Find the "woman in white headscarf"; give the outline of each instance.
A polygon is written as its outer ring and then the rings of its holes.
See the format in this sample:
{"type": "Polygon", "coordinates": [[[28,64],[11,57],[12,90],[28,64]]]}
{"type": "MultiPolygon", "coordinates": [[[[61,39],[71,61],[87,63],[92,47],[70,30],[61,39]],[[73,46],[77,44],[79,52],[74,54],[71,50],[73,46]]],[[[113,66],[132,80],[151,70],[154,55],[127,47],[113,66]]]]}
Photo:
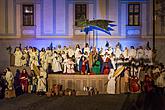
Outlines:
{"type": "Polygon", "coordinates": [[[115,83],[116,85],[115,77],[113,77],[114,71],[114,69],[111,69],[109,74],[108,77],[108,81],[109,79],[107,86],[107,93],[110,94],[115,94],[115,83]]]}

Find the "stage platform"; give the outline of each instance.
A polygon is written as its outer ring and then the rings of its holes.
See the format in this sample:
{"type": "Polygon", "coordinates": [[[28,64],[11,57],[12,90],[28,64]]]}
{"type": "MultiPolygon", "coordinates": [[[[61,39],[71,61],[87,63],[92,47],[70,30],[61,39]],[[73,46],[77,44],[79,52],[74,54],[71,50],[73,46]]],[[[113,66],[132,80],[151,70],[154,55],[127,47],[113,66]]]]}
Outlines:
{"type": "MultiPolygon", "coordinates": [[[[59,84],[63,86],[62,90],[63,89],[64,90],[68,88],[70,89],[74,89],[78,91],[83,91],[84,86],[87,87],[92,87],[96,88],[99,92],[100,93],[106,93],[106,87],[105,83],[107,83],[108,79],[108,75],[81,75],[77,73],[73,74],[67,74],[58,73],[54,74],[48,74],[48,79],[47,77],[48,85],[48,90],[51,90],[54,84],[59,84]]],[[[30,70],[30,68],[28,67],[17,67],[11,66],[10,68],[13,74],[15,75],[16,71],[16,69],[19,69],[21,71],[25,68],[29,74],[30,70]]]]}
{"type": "Polygon", "coordinates": [[[53,86],[53,84],[59,84],[63,85],[63,88],[62,89],[64,90],[68,88],[71,89],[75,89],[77,91],[83,91],[84,86],[87,87],[92,87],[96,88],[99,92],[100,93],[106,93],[106,86],[105,84],[108,80],[108,75],[70,75],[54,74],[48,74],[48,90],[51,90],[53,86]]]}

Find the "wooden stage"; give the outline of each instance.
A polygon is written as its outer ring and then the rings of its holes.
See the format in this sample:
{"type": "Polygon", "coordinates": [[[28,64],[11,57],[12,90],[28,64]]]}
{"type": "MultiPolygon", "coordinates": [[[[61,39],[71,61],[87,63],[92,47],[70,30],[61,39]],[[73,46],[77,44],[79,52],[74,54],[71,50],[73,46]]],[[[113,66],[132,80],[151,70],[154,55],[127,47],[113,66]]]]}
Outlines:
{"type": "MultiPolygon", "coordinates": [[[[82,75],[76,74],[72,75],[64,74],[59,73],[61,74],[48,74],[48,79],[47,77],[48,85],[48,91],[51,90],[54,84],[59,84],[63,86],[62,90],[63,89],[64,90],[68,88],[71,89],[75,89],[77,91],[83,91],[84,86],[87,87],[92,87],[96,88],[99,92],[100,93],[106,93],[106,86],[108,86],[104,84],[108,81],[108,75],[82,75]]],[[[12,66],[10,67],[13,74],[15,75],[16,68],[17,69],[19,69],[21,71],[25,68],[29,74],[30,70],[30,68],[28,67],[16,67],[12,66]]]]}
{"type": "Polygon", "coordinates": [[[96,89],[100,92],[98,93],[106,93],[106,86],[105,84],[108,80],[108,75],[70,75],[54,74],[48,74],[48,90],[51,90],[53,86],[53,84],[58,84],[63,85],[63,88],[62,89],[64,90],[68,88],[71,89],[75,89],[77,91],[83,91],[84,86],[87,87],[91,87],[98,88],[96,89]]]}

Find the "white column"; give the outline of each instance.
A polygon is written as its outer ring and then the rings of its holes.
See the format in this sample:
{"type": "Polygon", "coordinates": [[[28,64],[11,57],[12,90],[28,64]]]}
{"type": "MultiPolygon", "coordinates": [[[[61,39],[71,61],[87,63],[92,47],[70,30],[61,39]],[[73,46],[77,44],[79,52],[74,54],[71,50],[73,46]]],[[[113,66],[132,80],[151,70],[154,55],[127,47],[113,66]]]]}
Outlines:
{"type": "Polygon", "coordinates": [[[37,36],[41,35],[41,10],[40,12],[41,8],[40,4],[36,4],[36,34],[37,36]]]}
{"type": "Polygon", "coordinates": [[[141,33],[142,37],[145,37],[147,34],[147,21],[146,23],[147,19],[147,4],[142,4],[142,8],[141,6],[142,11],[140,12],[142,12],[141,19],[142,17],[141,21],[142,19],[142,24],[141,33]]]}
{"type": "Polygon", "coordinates": [[[14,10],[15,12],[14,8],[15,8],[13,4],[14,3],[13,0],[8,0],[8,32],[9,34],[13,34],[14,32],[14,27],[15,29],[14,25],[15,21],[14,20],[15,15],[14,14],[14,10]]]}
{"type": "Polygon", "coordinates": [[[73,34],[73,24],[74,26],[73,19],[74,19],[73,16],[73,11],[74,7],[73,9],[73,4],[69,4],[69,8],[68,13],[69,16],[67,17],[69,17],[67,21],[69,25],[69,35],[72,36],[73,34]]]}
{"type": "Polygon", "coordinates": [[[21,23],[22,25],[21,20],[22,22],[21,17],[21,9],[20,11],[21,7],[20,4],[17,4],[16,7],[16,30],[17,30],[16,34],[19,38],[21,35],[21,23]]]}
{"type": "Polygon", "coordinates": [[[43,30],[44,32],[42,33],[49,35],[49,34],[53,34],[53,0],[43,0],[43,27],[44,25],[43,30]]]}
{"type": "MultiPolygon", "coordinates": [[[[118,28],[120,24],[118,24],[119,19],[119,15],[118,17],[119,13],[118,15],[119,9],[118,11],[119,7],[119,0],[110,0],[108,6],[109,4],[109,10],[108,11],[110,16],[107,18],[110,20],[115,21],[114,24],[118,25],[112,28],[115,30],[111,32],[113,36],[114,35],[119,35],[118,31],[119,32],[118,30],[120,29],[118,28]]],[[[125,10],[120,11],[122,12],[125,10]]]]}
{"type": "Polygon", "coordinates": [[[65,23],[66,14],[65,10],[66,10],[65,0],[56,0],[56,34],[58,35],[62,34],[60,35],[64,35],[66,33],[66,29],[65,31],[66,28],[66,24],[65,26],[66,22],[65,23]]]}
{"type": "Polygon", "coordinates": [[[5,15],[6,11],[5,13],[6,9],[5,11],[6,7],[5,4],[6,6],[5,1],[7,0],[0,0],[0,34],[5,34],[5,30],[6,32],[5,28],[5,24],[6,20],[5,15]]]}
{"type": "MultiPolygon", "coordinates": [[[[120,17],[121,21],[121,36],[125,36],[124,37],[126,36],[126,32],[127,18],[127,11],[126,13],[127,9],[127,5],[125,4],[121,4],[121,19],[120,17]]],[[[119,25],[120,25],[120,24],[119,23],[119,25]]]]}
{"type": "Polygon", "coordinates": [[[89,4],[89,11],[88,9],[89,15],[89,20],[93,20],[94,16],[94,11],[93,13],[94,8],[94,4],[89,4]]]}

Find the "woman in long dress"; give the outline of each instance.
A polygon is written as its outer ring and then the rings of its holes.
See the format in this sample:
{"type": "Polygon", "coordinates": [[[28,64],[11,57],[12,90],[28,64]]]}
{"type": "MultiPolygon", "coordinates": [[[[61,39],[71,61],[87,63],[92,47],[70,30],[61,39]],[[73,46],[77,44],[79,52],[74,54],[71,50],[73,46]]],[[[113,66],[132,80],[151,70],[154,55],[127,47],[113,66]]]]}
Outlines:
{"type": "Polygon", "coordinates": [[[20,82],[22,89],[24,93],[28,93],[28,74],[25,68],[24,70],[23,68],[22,72],[19,77],[20,78],[20,82]]]}
{"type": "Polygon", "coordinates": [[[57,53],[56,51],[53,56],[53,60],[52,67],[53,72],[58,72],[62,71],[61,65],[58,57],[60,57],[57,53]]]}
{"type": "Polygon", "coordinates": [[[111,69],[109,74],[108,77],[108,81],[109,79],[107,87],[107,93],[110,94],[115,94],[115,83],[116,85],[115,77],[113,77],[114,71],[115,70],[111,69]]]}

